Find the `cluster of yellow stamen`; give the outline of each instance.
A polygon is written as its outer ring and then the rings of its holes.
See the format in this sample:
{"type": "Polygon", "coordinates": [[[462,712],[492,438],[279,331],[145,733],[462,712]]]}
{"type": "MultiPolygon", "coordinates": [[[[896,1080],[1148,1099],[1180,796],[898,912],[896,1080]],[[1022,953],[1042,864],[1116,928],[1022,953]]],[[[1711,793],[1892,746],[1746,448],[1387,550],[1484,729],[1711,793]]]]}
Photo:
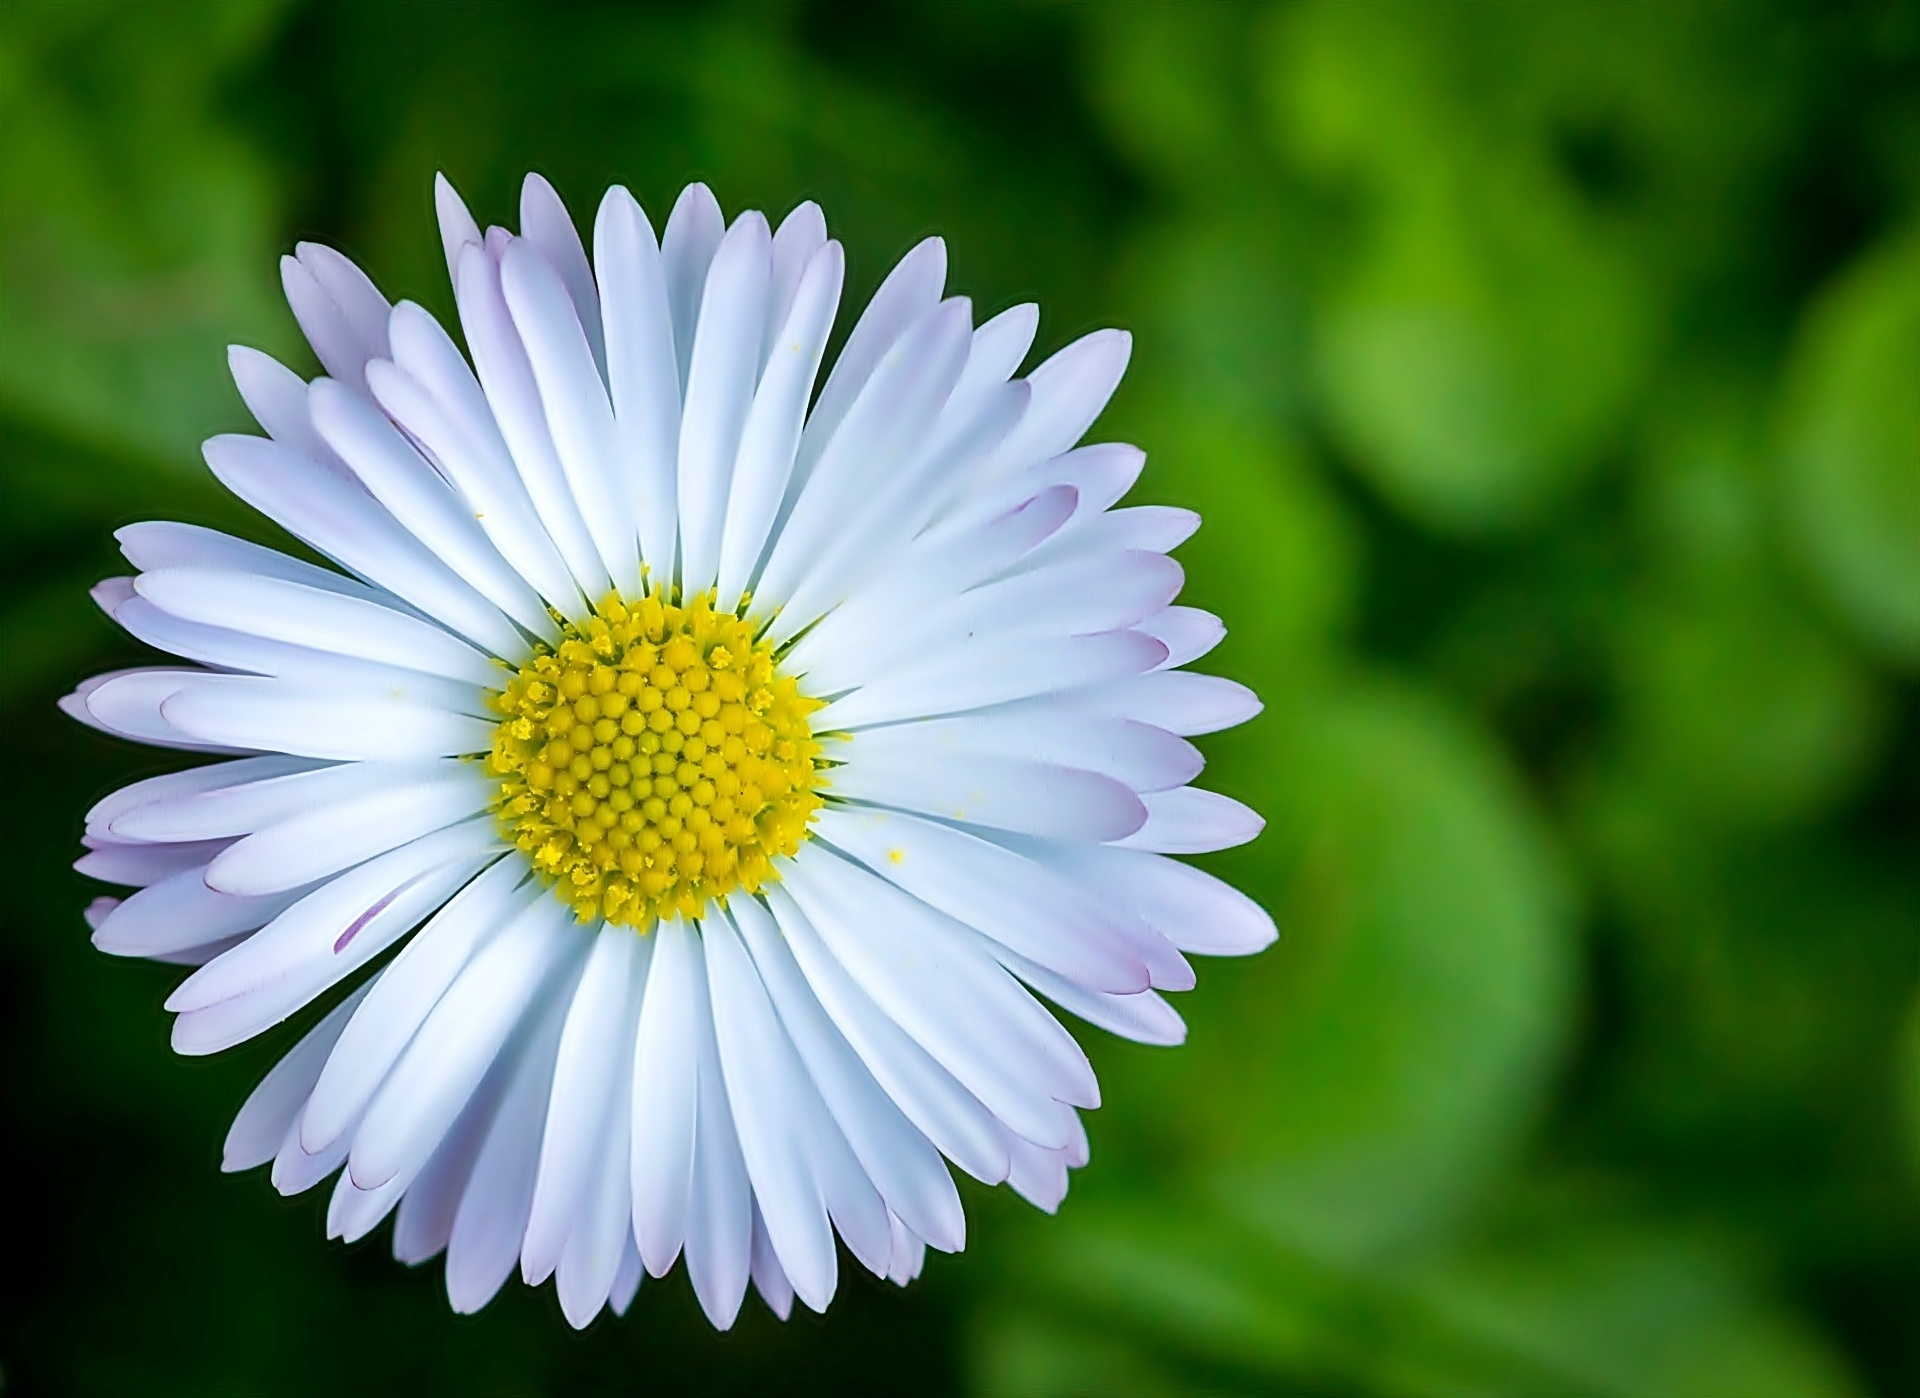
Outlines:
{"type": "Polygon", "coordinates": [[[490,702],[501,715],[488,763],[501,785],[495,810],[506,834],[584,923],[597,916],[645,930],[662,916],[693,916],[737,890],[753,891],[773,875],[772,859],[796,851],[818,806],[818,745],[806,717],[821,705],[778,674],[772,650],[739,616],[715,609],[711,590],[683,605],[654,592],[630,604],[610,594],[584,622],[567,625],[556,649],[541,648],[490,702]]]}

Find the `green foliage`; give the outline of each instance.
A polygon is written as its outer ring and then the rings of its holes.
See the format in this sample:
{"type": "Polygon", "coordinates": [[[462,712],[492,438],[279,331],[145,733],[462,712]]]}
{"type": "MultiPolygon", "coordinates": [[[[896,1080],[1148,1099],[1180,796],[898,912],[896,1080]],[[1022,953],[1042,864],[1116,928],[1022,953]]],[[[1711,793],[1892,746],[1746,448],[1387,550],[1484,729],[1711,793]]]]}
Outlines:
{"type": "Polygon", "coordinates": [[[1698,5],[1366,3],[661,6],[16,0],[0,10],[0,690],[17,775],[39,798],[3,857],[14,902],[0,950],[6,1117],[31,1147],[0,1330],[0,1367],[21,1392],[835,1391],[1823,1396],[1920,1388],[1920,350],[1920,23],[1896,0],[1698,5]],[[196,457],[203,436],[245,425],[222,351],[244,341],[312,369],[278,297],[274,258],[304,236],[337,243],[394,295],[448,310],[429,181],[444,168],[487,222],[509,222],[526,168],[550,175],[584,223],[604,186],[624,181],[658,214],[686,179],[709,179],[728,211],[818,198],[848,249],[853,301],[919,236],[941,231],[978,313],[1041,299],[1043,353],[1097,324],[1134,330],[1135,367],[1096,433],[1148,449],[1140,496],[1199,509],[1185,595],[1232,627],[1208,666],[1256,686],[1269,709],[1247,728],[1207,740],[1208,780],[1269,817],[1261,840],[1208,862],[1276,913],[1281,943],[1251,963],[1200,963],[1184,1049],[1147,1050],[1088,1033],[1107,1104],[1089,1119],[1094,1157],[1056,1218],[971,1190],[972,1246],[906,1294],[845,1274],[831,1314],[711,1335],[681,1281],[646,1286],[630,1319],[568,1335],[550,1293],[513,1287],[476,1320],[449,1317],[436,1273],[321,1242],[323,1204],[214,1171],[223,1124],[286,1037],[193,1063],[165,1051],[165,968],[106,962],[86,945],[83,880],[62,873],[87,803],[166,762],[76,731],[50,705],[83,674],[139,660],[84,597],[117,564],[111,527],[160,514],[286,542],[215,489],[196,457]]]}

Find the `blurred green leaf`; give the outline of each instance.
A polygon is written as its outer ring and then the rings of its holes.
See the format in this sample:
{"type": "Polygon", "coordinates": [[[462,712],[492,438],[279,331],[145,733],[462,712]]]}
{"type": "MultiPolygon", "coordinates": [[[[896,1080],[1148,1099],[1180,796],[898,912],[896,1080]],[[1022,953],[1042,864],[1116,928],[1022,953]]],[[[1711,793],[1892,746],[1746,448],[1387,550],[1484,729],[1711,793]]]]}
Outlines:
{"type": "Polygon", "coordinates": [[[1407,1265],[1327,1265],[1244,1229],[1233,1206],[1200,1212],[1179,1200],[1145,1194],[1077,1214],[1033,1244],[1031,1263],[1015,1292],[1022,1304],[987,1310],[979,1322],[976,1392],[1088,1394],[1239,1393],[1354,1391],[1418,1398],[1469,1393],[1562,1398],[1666,1398],[1680,1394],[1737,1394],[1744,1398],[1837,1398],[1857,1391],[1844,1370],[1819,1341],[1743,1279],[1743,1260],[1720,1240],[1573,1198],[1523,1203],[1457,1250],[1407,1265]]]}
{"type": "Polygon", "coordinates": [[[1423,1246],[1452,1226],[1514,1152],[1565,1045],[1572,971],[1571,902],[1545,835],[1501,759],[1478,733],[1432,701],[1384,683],[1353,683],[1275,716],[1268,734],[1219,745],[1221,768],[1270,820],[1269,832],[1231,873],[1274,909],[1284,934],[1279,949],[1221,979],[1194,1008],[1191,1043],[1155,1101],[1167,1139],[1180,1141],[1210,1187],[1236,1199],[1240,1213],[1296,1245],[1339,1257],[1423,1246]]]}
{"type": "Polygon", "coordinates": [[[1920,222],[1855,266],[1808,312],[1790,366],[1782,461],[1787,510],[1806,560],[1835,607],[1867,642],[1910,669],[1920,665],[1920,222]]]}
{"type": "Polygon", "coordinates": [[[219,117],[221,77],[265,47],[283,5],[245,0],[184,0],[166,5],[20,3],[7,6],[0,24],[0,121],[9,133],[0,151],[0,295],[6,302],[7,333],[0,340],[0,394],[7,411],[111,450],[173,465],[194,461],[202,438],[237,419],[238,407],[225,368],[225,346],[236,341],[277,349],[288,344],[290,319],[279,306],[273,265],[280,248],[273,175],[219,117]]]}
{"type": "Polygon", "coordinates": [[[1309,4],[1283,10],[1273,30],[1269,84],[1281,150],[1354,204],[1356,229],[1348,271],[1324,288],[1317,369],[1332,424],[1359,467],[1393,503],[1424,523],[1453,530],[1512,525],[1557,499],[1609,442],[1619,410],[1646,372],[1654,318],[1644,278],[1616,233],[1586,215],[1575,190],[1551,159],[1550,128],[1500,99],[1511,82],[1493,55],[1523,58],[1526,44],[1497,42],[1544,12],[1433,7],[1408,13],[1367,6],[1309,4]]]}

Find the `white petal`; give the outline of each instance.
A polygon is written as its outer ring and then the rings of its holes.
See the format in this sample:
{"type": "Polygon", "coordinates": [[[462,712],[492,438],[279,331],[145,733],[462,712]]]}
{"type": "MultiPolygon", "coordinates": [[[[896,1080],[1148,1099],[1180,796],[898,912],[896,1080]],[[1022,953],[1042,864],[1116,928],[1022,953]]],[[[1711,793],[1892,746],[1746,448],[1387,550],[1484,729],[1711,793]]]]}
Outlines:
{"type": "Polygon", "coordinates": [[[717,585],[723,607],[746,591],[789,483],[809,397],[823,356],[844,279],[844,255],[838,243],[827,243],[813,257],[796,287],[790,312],[769,343],[767,361],[744,426],[724,518],[717,585]]]}
{"type": "Polygon", "coordinates": [[[312,892],[253,936],[196,971],[169,998],[168,1007],[178,1013],[171,1037],[176,1051],[190,1056],[211,1053],[243,1041],[279,1022],[326,989],[352,973],[419,922],[477,870],[480,859],[469,851],[479,838],[460,827],[384,855],[312,892]]]}
{"type": "Polygon", "coordinates": [[[364,986],[349,994],[278,1060],[243,1103],[224,1141],[222,1171],[231,1172],[253,1168],[274,1159],[300,1112],[331,1050],[367,990],[364,986]]]}
{"type": "MultiPolygon", "coordinates": [[[[969,312],[965,301],[951,301],[933,309],[888,351],[822,451],[811,474],[790,486],[791,512],[777,527],[767,562],[754,588],[766,604],[782,607],[769,633],[784,640],[845,595],[829,592],[828,575],[852,583],[844,564],[823,573],[824,556],[836,552],[855,532],[848,527],[915,456],[964,367],[969,339],[969,312]]],[[[817,405],[802,441],[802,455],[821,413],[817,405]]]]}
{"type": "Polygon", "coordinates": [[[470,509],[372,401],[329,380],[319,380],[310,389],[310,408],[317,429],[380,504],[423,546],[502,611],[530,631],[539,632],[548,622],[538,593],[494,549],[470,509]]]}
{"type": "Polygon", "coordinates": [[[526,1017],[520,1032],[503,1057],[509,1074],[498,1111],[491,1122],[457,1212],[448,1245],[445,1275],[449,1302],[457,1313],[470,1314],[485,1306],[514,1268],[529,1214],[557,1047],[572,986],[564,974],[547,992],[541,1005],[526,1017]]]}
{"type": "MultiPolygon", "coordinates": [[[[591,1162],[593,1173],[575,1214],[566,1244],[556,1269],[556,1290],[565,1316],[574,1329],[584,1328],[609,1299],[628,1254],[634,1254],[633,1284],[637,1286],[639,1270],[631,1223],[630,1167],[632,1055],[623,1053],[618,1059],[608,1111],[596,1136],[596,1148],[591,1162]]],[[[633,928],[620,928],[622,934],[634,940],[633,928]]]]}
{"type": "Polygon", "coordinates": [[[486,655],[450,633],[404,613],[373,602],[278,579],[200,568],[169,568],[144,574],[134,582],[138,594],[168,613],[185,620],[404,669],[415,670],[485,687],[497,687],[505,677],[486,655]]]}
{"type": "MultiPolygon", "coordinates": [[[[985,1184],[1003,1182],[1008,1166],[1000,1125],[982,1103],[871,999],[827,946],[785,887],[776,886],[767,892],[767,901],[814,997],[892,1101],[947,1157],[985,1184]]],[[[756,944],[756,955],[764,969],[772,953],[762,957],[756,944]]],[[[836,1086],[821,1076],[823,1092],[836,1086]]],[[[810,1065],[818,1075],[821,1070],[810,1056],[810,1065]]],[[[783,1015],[789,1002],[782,998],[783,1015]]]]}
{"type": "Polygon", "coordinates": [[[833,1235],[807,1135],[807,1099],[814,1094],[758,976],[724,913],[702,919],[702,940],[720,1061],[731,1112],[754,1197],[786,1276],[811,1310],[823,1313],[836,1288],[837,1268],[833,1235]]]}
{"type": "Polygon", "coordinates": [[[1147,821],[1133,833],[1112,842],[1122,847],[1169,853],[1204,853],[1244,844],[1257,837],[1266,824],[1263,818],[1240,802],[1220,794],[1193,787],[1150,793],[1142,798],[1148,809],[1147,821]]]}
{"type": "Polygon", "coordinates": [[[571,617],[584,612],[578,587],[534,507],[479,384],[447,333],[433,317],[409,301],[395,307],[391,331],[395,361],[373,361],[368,367],[369,387],[388,414],[418,441],[469,504],[484,532],[501,554],[547,601],[571,617]]]}
{"type": "Polygon", "coordinates": [[[625,1239],[608,1300],[609,1306],[617,1316],[625,1316],[644,1278],[644,1268],[632,1235],[629,1216],[622,1223],[625,1239]]]}
{"type": "MultiPolygon", "coordinates": [[[[950,1252],[964,1245],[964,1216],[955,1187],[935,1147],[868,1070],[813,993],[766,906],[753,897],[732,899],[730,909],[752,954],[763,983],[814,1084],[865,1172],[893,1212],[914,1220],[916,1228],[950,1252]]],[[[846,987],[848,998],[859,996],[857,989],[846,987]]]]}
{"type": "Polygon", "coordinates": [[[1169,648],[1169,656],[1161,668],[1170,669],[1187,664],[1211,652],[1225,636],[1225,627],[1219,618],[1203,610],[1185,606],[1170,606],[1153,616],[1136,623],[1134,628],[1158,639],[1169,648]]]}
{"type": "Polygon", "coordinates": [[[1061,1008],[1098,1027],[1132,1041],[1168,1047],[1184,1042],[1187,1029],[1177,1012],[1153,989],[1118,996],[1089,988],[1058,975],[1002,947],[994,953],[1009,970],[1061,1008]]]}
{"type": "Polygon", "coordinates": [[[168,844],[122,843],[105,836],[84,835],[82,842],[90,852],[73,864],[76,871],[100,881],[142,888],[154,885],[183,872],[200,869],[226,846],[225,841],[202,841],[168,844]]]}
{"type": "Polygon", "coordinates": [[[164,521],[153,521],[124,525],[114,533],[124,556],[143,572],[171,568],[204,568],[252,574],[330,590],[346,596],[393,604],[397,599],[359,580],[202,526],[164,521]]]}
{"type": "Polygon", "coordinates": [[[684,188],[671,211],[661,241],[661,265],[676,349],[677,382],[686,384],[702,297],[709,269],[725,231],[725,221],[715,197],[706,185],[697,182],[684,188]]]}
{"type": "Polygon", "coordinates": [[[335,696],[314,685],[263,677],[195,674],[190,676],[159,701],[161,717],[175,730],[199,742],[338,760],[390,760],[455,756],[484,751],[490,745],[493,726],[484,720],[403,700],[351,694],[335,696]]]}
{"type": "Polygon", "coordinates": [[[1068,1189],[1068,1171],[1064,1150],[1040,1148],[1015,1136],[1009,1143],[1012,1166],[1008,1182],[1013,1189],[1034,1206],[1049,1214],[1056,1212],[1068,1189]]]}
{"type": "Polygon", "coordinates": [[[615,585],[631,595],[639,588],[639,543],[627,496],[620,483],[620,444],[611,406],[584,333],[557,274],[529,245],[515,241],[507,246],[501,264],[501,287],[533,373],[554,449],[602,563],[615,585]]]}
{"type": "Polygon", "coordinates": [[[505,615],[417,540],[365,492],[274,443],[253,437],[217,436],[203,445],[203,454],[211,470],[229,489],[311,546],[420,611],[497,654],[517,657],[525,645],[505,615]]]}
{"type": "Polygon", "coordinates": [[[499,430],[538,516],[587,599],[600,598],[613,583],[556,451],[532,366],[502,289],[501,270],[484,248],[471,244],[461,251],[456,287],[461,322],[478,377],[499,430]]]}
{"type": "Polygon", "coordinates": [[[292,370],[262,352],[241,346],[230,346],[228,357],[230,371],[243,400],[258,423],[274,440],[317,461],[332,462],[332,454],[314,428],[308,411],[308,383],[292,370]]]}
{"type": "MultiPolygon", "coordinates": [[[[369,359],[387,355],[386,327],[390,305],[359,266],[334,249],[311,241],[296,244],[295,256],[337,311],[342,324],[351,338],[355,371],[369,359]]],[[[346,377],[362,388],[355,372],[346,377]]]]}
{"type": "Polygon", "coordinates": [[[827,787],[838,797],[957,821],[1067,839],[1114,841],[1141,828],[1148,815],[1140,797],[1121,783],[1095,773],[987,753],[949,751],[922,739],[910,724],[864,731],[844,747],[845,765],[830,770],[827,787]]]}
{"type": "Polygon", "coordinates": [[[353,1183],[350,1174],[342,1173],[337,1179],[327,1212],[327,1237],[349,1243],[356,1242],[377,1226],[400,1201],[404,1191],[412,1182],[410,1178],[398,1177],[375,1190],[361,1190],[353,1183]]]}
{"type": "Polygon", "coordinates": [[[686,925],[676,920],[661,923],[652,935],[656,942],[636,1034],[632,1113],[632,1193],[637,1243],[649,1274],[663,1277],[679,1253],[685,1238],[693,1159],[697,1090],[695,1023],[690,1002],[699,985],[692,979],[698,950],[686,925]]]}
{"type": "Polygon", "coordinates": [[[924,240],[907,253],[885,278],[850,333],[810,415],[798,452],[793,477],[793,488],[802,487],[883,358],[907,330],[921,321],[940,301],[947,269],[945,242],[936,237],[924,240]]]}
{"type": "Polygon", "coordinates": [[[211,740],[180,729],[162,710],[166,701],[188,687],[210,678],[203,671],[179,669],[138,669],[94,676],[60,701],[59,707],[70,716],[99,730],[151,745],[194,751],[223,754],[244,751],[248,745],[230,740],[211,740]]]}
{"type": "Polygon", "coordinates": [[[295,256],[283,256],[280,264],[282,288],[301,330],[329,375],[356,389],[364,387],[363,363],[381,352],[359,335],[343,311],[324,290],[308,265],[295,256]]]}
{"type": "Polygon", "coordinates": [[[476,954],[423,1024],[370,1105],[354,1137],[347,1165],[361,1188],[375,1188],[403,1172],[420,1169],[463,1108],[534,999],[542,983],[584,950],[585,932],[571,924],[556,900],[539,900],[476,954]]]}
{"type": "Polygon", "coordinates": [[[808,200],[796,205],[782,221],[773,236],[771,246],[772,274],[769,308],[760,358],[763,371],[793,305],[805,270],[828,239],[824,213],[815,202],[808,200]]]}
{"type": "Polygon", "coordinates": [[[1278,936],[1271,916],[1249,897],[1212,876],[1180,861],[1147,852],[1055,842],[1034,842],[1033,857],[1045,859],[1103,898],[1135,910],[1152,928],[1181,950],[1208,955],[1248,955],[1271,945],[1278,936]]]}
{"type": "Polygon", "coordinates": [[[263,897],[236,897],[207,888],[203,866],[194,866],[146,887],[118,903],[93,930],[93,945],[114,955],[153,957],[178,952],[263,926],[290,906],[298,894],[289,892],[263,897]]]}
{"type": "Polygon", "coordinates": [[[1183,671],[1163,670],[1101,685],[1074,696],[1069,702],[1087,711],[1113,714],[1142,721],[1186,737],[1232,728],[1256,716],[1263,709],[1260,699],[1246,686],[1221,677],[1183,671]]]}
{"type": "Polygon", "coordinates": [[[703,958],[693,958],[693,1020],[698,1053],[698,1104],[695,1120],[695,1151],[687,1211],[686,1254],[689,1278],[704,1313],[717,1330],[728,1330],[736,1317],[749,1280],[752,1193],[733,1120],[717,1047],[703,958]]]}
{"type": "Polygon", "coordinates": [[[889,812],[826,809],[816,818],[818,836],[933,907],[1068,978],[1107,992],[1125,993],[1148,988],[1149,972],[1122,929],[1125,919],[1082,893],[1070,880],[999,845],[937,823],[889,812]]]}
{"type": "Polygon", "coordinates": [[[753,1212],[750,1270],[754,1285],[773,1314],[783,1321],[789,1317],[794,1297],[793,1287],[780,1266],[756,1199],[753,1212]]]}
{"type": "MultiPolygon", "coordinates": [[[[412,1266],[425,1261],[447,1248],[458,1211],[491,1124],[495,1118],[514,1065],[498,1061],[425,1166],[407,1186],[398,1206],[393,1235],[393,1254],[397,1260],[412,1266]]],[[[514,1052],[510,1046],[501,1057],[514,1052]]]]}
{"type": "Polygon", "coordinates": [[[543,176],[530,172],[523,181],[520,203],[521,237],[548,263],[563,284],[592,353],[598,375],[604,379],[606,362],[605,340],[601,322],[598,290],[577,230],[560,196],[543,176]]]}
{"type": "Polygon", "coordinates": [[[1057,352],[1026,378],[1034,393],[1031,405],[1020,425],[982,469],[981,480],[991,480],[1072,449],[1102,411],[1124,373],[1131,353],[1131,336],[1125,331],[1108,329],[1092,332],[1057,352]]]}
{"type": "MultiPolygon", "coordinates": [[[[561,1040],[531,1215],[521,1254],[522,1277],[537,1286],[555,1269],[584,1202],[599,1188],[600,1161],[616,1145],[608,1130],[616,1092],[625,1099],[617,1108],[623,1124],[619,1148],[622,1197],[627,1197],[632,1060],[636,1026],[652,943],[629,927],[602,924],[574,997],[561,1040]]],[[[615,1257],[607,1258],[607,1286],[615,1257]]],[[[631,1213],[622,1205],[622,1227],[631,1213]]]]}
{"type": "Polygon", "coordinates": [[[541,891],[537,883],[520,886],[525,871],[518,861],[504,857],[468,883],[412,937],[374,983],[364,1012],[354,1016],[319,1076],[301,1123],[302,1145],[311,1152],[324,1149],[356,1122],[412,1037],[477,950],[503,926],[522,914],[541,891]]]}
{"type": "Polygon", "coordinates": [[[86,814],[86,828],[89,833],[107,833],[116,822],[142,806],[174,804],[208,792],[318,769],[322,765],[310,759],[272,755],[211,763],[138,781],[101,798],[86,814]]]}
{"type": "MultiPolygon", "coordinates": [[[[262,771],[256,781],[237,780],[203,791],[186,790],[137,805],[111,819],[110,830],[118,837],[149,840],[192,840],[240,836],[304,814],[324,812],[337,804],[448,773],[462,764],[445,758],[416,763],[349,763],[317,767],[310,764],[291,772],[262,771]]],[[[307,759],[281,759],[306,763],[307,759]]]]}
{"type": "Polygon", "coordinates": [[[467,244],[483,245],[481,231],[462,200],[443,173],[435,173],[434,190],[437,219],[450,281],[457,282],[460,251],[467,244]]]}
{"type": "Polygon", "coordinates": [[[300,1148],[297,1129],[290,1129],[272,1163],[270,1179],[275,1189],[284,1196],[293,1196],[312,1188],[340,1168],[346,1158],[347,1146],[344,1140],[320,1154],[309,1154],[300,1148]]]}
{"type": "Polygon", "coordinates": [[[1063,1146],[1061,1102],[1097,1106],[1098,1089],[1083,1053],[1052,1016],[996,964],[984,939],[854,863],[824,854],[794,861],[783,870],[783,881],[827,946],[880,1007],[948,1069],[1006,1125],[1040,1145],[1063,1146]]]}
{"type": "Polygon", "coordinates": [[[892,1235],[888,1279],[902,1288],[918,1277],[924,1264],[926,1244],[910,1230],[904,1222],[895,1216],[889,1219],[892,1235]]]}
{"type": "Polygon", "coordinates": [[[814,732],[859,728],[910,719],[939,716],[1144,674],[1165,658],[1165,647],[1152,638],[1129,630],[1098,635],[1057,638],[982,638],[862,687],[822,708],[814,717],[814,732]]]}
{"type": "Polygon", "coordinates": [[[706,590],[715,580],[734,463],[758,378],[759,348],[764,337],[771,276],[771,237],[764,216],[751,212],[742,215],[721,239],[706,278],[686,383],[678,458],[681,576],[684,589],[690,595],[706,590]]]}
{"type": "Polygon", "coordinates": [[[1100,773],[1139,792],[1165,790],[1186,784],[1203,769],[1203,758],[1190,742],[1151,725],[1105,715],[1078,713],[1043,700],[867,731],[846,749],[852,755],[870,738],[886,734],[899,734],[893,741],[918,743],[931,750],[957,757],[986,753],[1100,773]]]}
{"type": "Polygon", "coordinates": [[[657,581],[672,578],[676,543],[677,456],[681,406],[680,373],[660,254],[651,225],[630,192],[617,185],[606,193],[596,221],[594,259],[599,278],[611,401],[621,435],[631,505],[644,561],[657,581]]]}

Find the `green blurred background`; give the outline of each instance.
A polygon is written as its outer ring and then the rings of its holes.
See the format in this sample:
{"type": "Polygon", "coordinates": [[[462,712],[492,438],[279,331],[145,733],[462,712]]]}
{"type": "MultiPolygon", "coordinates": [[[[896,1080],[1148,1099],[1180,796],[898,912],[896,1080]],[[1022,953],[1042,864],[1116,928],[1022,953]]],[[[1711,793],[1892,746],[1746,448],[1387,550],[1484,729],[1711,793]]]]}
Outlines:
{"type": "Polygon", "coordinates": [[[10,0],[0,12],[0,522],[9,797],[0,993],[7,1189],[0,1369],[16,1394],[764,1392],[1822,1395],[1920,1392],[1920,6],[1909,3],[1066,5],[833,3],[679,6],[10,0]],[[157,760],[68,725],[51,702],[85,673],[133,658],[84,593],[117,566],[109,530],[157,514],[276,537],[212,488],[197,442],[248,424],[224,371],[229,341],[313,367],[277,294],[276,257],[304,236],[346,249],[391,293],[448,311],[429,182],[444,169],[486,222],[511,222],[523,170],[548,174],[584,220],[614,180],[662,215],[683,181],[707,179],[729,212],[818,198],[848,250],[852,302],[919,236],[940,231],[979,313],[1041,300],[1043,351],[1105,323],[1136,332],[1135,367],[1097,433],[1147,447],[1143,496],[1201,509],[1186,594],[1232,626],[1216,665],[1264,694],[1266,715],[1210,745],[1210,780],[1265,812],[1270,832],[1218,866],[1276,912],[1283,941],[1255,962],[1204,964],[1185,1050],[1141,1050],[1086,1032],[1110,1104],[1091,1119],[1094,1160],[1054,1220],[997,1191],[968,1190],[974,1240],[903,1295],[850,1267],[831,1313],[777,1326],[754,1301],[730,1336],[710,1332],[679,1275],[576,1337],[551,1296],[513,1284],[477,1319],[449,1316],[438,1271],[323,1242],[324,1191],[293,1201],[216,1168],[227,1119],[289,1034],[207,1061],[172,1056],[160,1002],[177,973],[92,952],[70,863],[86,804],[157,760]]]}

